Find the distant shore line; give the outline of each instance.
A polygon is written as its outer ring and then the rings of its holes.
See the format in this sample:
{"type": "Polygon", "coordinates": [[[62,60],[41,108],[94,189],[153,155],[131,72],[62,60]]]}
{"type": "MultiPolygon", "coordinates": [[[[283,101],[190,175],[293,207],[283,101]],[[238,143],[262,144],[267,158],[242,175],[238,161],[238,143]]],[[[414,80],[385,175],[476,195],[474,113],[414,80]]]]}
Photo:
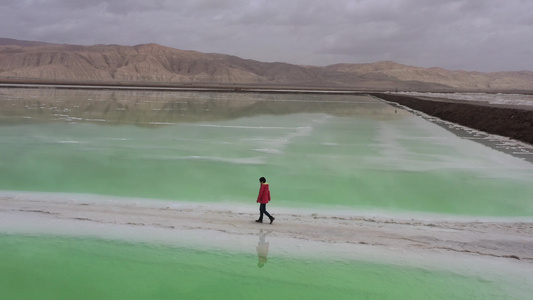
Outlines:
{"type": "Polygon", "coordinates": [[[244,93],[248,92],[255,93],[267,93],[292,94],[296,93],[303,94],[315,94],[319,93],[330,94],[357,95],[371,93],[377,90],[357,90],[349,88],[337,87],[316,87],[273,85],[238,84],[182,83],[177,84],[167,83],[152,83],[148,82],[144,83],[134,82],[97,82],[75,81],[17,80],[10,80],[0,79],[0,88],[47,88],[70,89],[118,90],[134,90],[157,91],[182,91],[205,92],[231,92],[244,93]]]}
{"type": "Polygon", "coordinates": [[[9,88],[45,88],[78,89],[124,90],[173,91],[240,92],[241,93],[250,92],[273,93],[301,93],[318,94],[322,93],[333,94],[352,94],[356,95],[372,93],[379,93],[405,91],[452,93],[482,93],[495,94],[499,93],[508,94],[522,94],[533,95],[533,90],[488,90],[480,89],[476,90],[466,89],[429,89],[401,90],[389,87],[377,88],[369,88],[349,86],[316,86],[292,84],[265,84],[243,83],[225,83],[191,82],[174,83],[168,82],[109,81],[63,80],[52,80],[35,78],[0,78],[0,87],[9,88]]]}

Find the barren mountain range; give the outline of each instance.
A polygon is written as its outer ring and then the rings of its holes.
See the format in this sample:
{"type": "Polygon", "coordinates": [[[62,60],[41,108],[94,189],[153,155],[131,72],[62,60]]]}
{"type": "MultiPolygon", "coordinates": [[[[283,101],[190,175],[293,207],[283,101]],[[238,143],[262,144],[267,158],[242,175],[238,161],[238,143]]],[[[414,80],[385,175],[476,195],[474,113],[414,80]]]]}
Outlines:
{"type": "Polygon", "coordinates": [[[155,84],[178,85],[245,85],[272,87],[341,88],[345,89],[402,90],[490,90],[494,91],[511,90],[533,90],[533,71],[527,71],[490,73],[446,70],[441,68],[424,68],[404,65],[389,61],[363,64],[336,64],[323,67],[296,65],[278,62],[270,63],[246,59],[228,55],[181,50],[154,44],[147,44],[132,46],[108,45],[80,46],[76,45],[54,44],[0,38],[0,82],[33,82],[38,81],[59,82],[90,82],[95,83],[149,85],[155,84]]]}

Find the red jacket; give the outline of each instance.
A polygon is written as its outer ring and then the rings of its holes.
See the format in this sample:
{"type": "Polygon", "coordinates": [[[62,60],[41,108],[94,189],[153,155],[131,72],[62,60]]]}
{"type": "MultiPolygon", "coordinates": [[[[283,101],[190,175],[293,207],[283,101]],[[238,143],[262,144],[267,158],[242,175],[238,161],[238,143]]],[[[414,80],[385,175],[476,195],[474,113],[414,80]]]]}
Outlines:
{"type": "Polygon", "coordinates": [[[260,188],[259,193],[257,200],[258,203],[264,204],[268,203],[271,199],[270,194],[269,187],[268,183],[262,183],[260,188]]]}

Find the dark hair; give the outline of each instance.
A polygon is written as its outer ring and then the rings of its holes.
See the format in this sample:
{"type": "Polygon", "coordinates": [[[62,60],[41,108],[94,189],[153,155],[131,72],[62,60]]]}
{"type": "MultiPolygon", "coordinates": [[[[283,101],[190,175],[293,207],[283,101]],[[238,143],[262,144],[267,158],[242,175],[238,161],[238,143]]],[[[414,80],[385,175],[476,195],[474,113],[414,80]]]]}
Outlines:
{"type": "Polygon", "coordinates": [[[265,183],[266,182],[266,178],[265,177],[261,177],[259,180],[260,182],[265,183]]]}

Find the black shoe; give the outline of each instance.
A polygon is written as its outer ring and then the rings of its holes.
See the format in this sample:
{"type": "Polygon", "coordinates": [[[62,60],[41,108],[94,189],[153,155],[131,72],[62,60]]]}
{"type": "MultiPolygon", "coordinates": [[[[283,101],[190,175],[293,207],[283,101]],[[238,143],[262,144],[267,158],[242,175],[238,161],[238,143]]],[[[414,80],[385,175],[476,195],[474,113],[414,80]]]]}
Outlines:
{"type": "Polygon", "coordinates": [[[262,220],[258,219],[259,220],[255,220],[255,222],[260,223],[264,222],[262,220]]]}
{"type": "Polygon", "coordinates": [[[275,219],[273,216],[271,219],[270,217],[270,224],[272,224],[275,219]]]}

